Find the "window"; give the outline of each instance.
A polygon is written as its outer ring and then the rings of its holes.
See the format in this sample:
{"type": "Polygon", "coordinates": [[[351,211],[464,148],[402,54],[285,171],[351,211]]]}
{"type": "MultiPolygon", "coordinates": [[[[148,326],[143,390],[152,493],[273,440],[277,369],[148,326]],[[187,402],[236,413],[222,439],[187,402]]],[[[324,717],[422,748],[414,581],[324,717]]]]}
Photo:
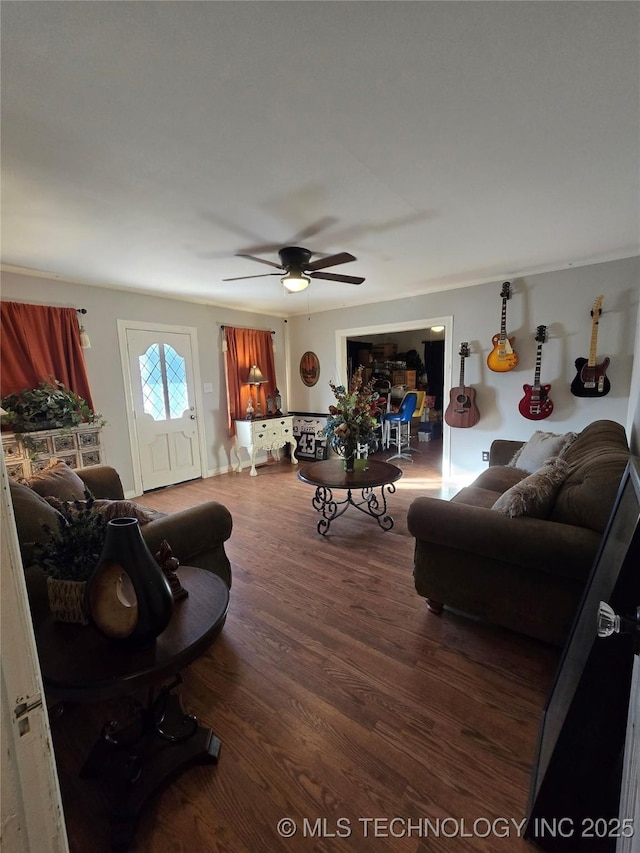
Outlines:
{"type": "Polygon", "coordinates": [[[144,411],[157,421],[180,418],[189,407],[184,359],[169,344],[155,343],[149,347],[143,355],[139,357],[139,364],[144,411]]]}

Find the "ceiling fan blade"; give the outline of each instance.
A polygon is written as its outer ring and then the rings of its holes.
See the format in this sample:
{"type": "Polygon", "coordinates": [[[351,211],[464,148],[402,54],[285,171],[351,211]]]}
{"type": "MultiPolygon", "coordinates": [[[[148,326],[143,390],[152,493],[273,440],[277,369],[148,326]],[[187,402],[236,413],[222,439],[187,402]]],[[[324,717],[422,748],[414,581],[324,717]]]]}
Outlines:
{"type": "Polygon", "coordinates": [[[290,244],[299,245],[301,241],[305,240],[336,223],[339,220],[335,217],[327,216],[321,218],[316,222],[304,228],[288,241],[290,244]]]}
{"type": "Polygon", "coordinates": [[[357,260],[354,256],[346,252],[342,252],[313,262],[305,267],[306,270],[316,270],[357,260]]]}
{"type": "Polygon", "coordinates": [[[269,273],[265,274],[260,274],[245,276],[229,278],[222,279],[222,281],[231,281],[247,279],[270,276],[275,275],[280,275],[280,273],[269,273]]]}
{"type": "Polygon", "coordinates": [[[349,276],[345,275],[321,272],[310,272],[309,275],[312,278],[322,279],[347,283],[357,285],[362,283],[366,280],[361,277],[349,276]]]}
{"type": "Polygon", "coordinates": [[[236,256],[245,258],[274,267],[278,269],[284,269],[281,265],[271,261],[253,256],[253,255],[242,253],[238,253],[236,256]]]}

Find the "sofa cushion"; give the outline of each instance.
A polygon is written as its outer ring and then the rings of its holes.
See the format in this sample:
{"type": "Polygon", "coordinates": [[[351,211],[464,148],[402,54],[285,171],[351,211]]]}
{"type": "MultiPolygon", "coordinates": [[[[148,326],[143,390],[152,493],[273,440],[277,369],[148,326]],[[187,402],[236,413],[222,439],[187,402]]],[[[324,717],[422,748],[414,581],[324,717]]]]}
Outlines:
{"type": "Polygon", "coordinates": [[[491,466],[485,470],[474,480],[473,485],[496,492],[500,495],[526,477],[527,473],[519,469],[505,466],[491,466]]]}
{"type": "Polygon", "coordinates": [[[563,460],[556,458],[549,463],[523,479],[502,494],[491,508],[509,517],[526,516],[542,519],[547,518],[550,514],[554,504],[556,496],[567,475],[568,467],[563,460]]]}
{"type": "Polygon", "coordinates": [[[557,456],[563,456],[577,437],[577,433],[571,432],[560,434],[536,430],[533,435],[515,454],[508,465],[528,472],[533,473],[542,467],[548,460],[557,456]]]}
{"type": "Polygon", "coordinates": [[[567,451],[564,460],[569,468],[566,479],[557,495],[550,518],[555,521],[585,527],[602,533],[608,522],[622,476],[629,459],[629,450],[625,431],[621,424],[607,420],[599,420],[586,427],[567,451]]]}
{"type": "Polygon", "coordinates": [[[35,544],[45,541],[47,537],[43,528],[45,524],[53,529],[57,528],[61,514],[31,488],[25,485],[9,480],[10,494],[12,501],[19,543],[24,567],[28,566],[33,561],[33,552],[35,544]]]}
{"type": "Polygon", "coordinates": [[[28,483],[33,490],[43,497],[52,496],[64,500],[81,500],[85,498],[85,485],[82,479],[64,462],[53,458],[47,467],[29,478],[28,483]]]}
{"type": "Polygon", "coordinates": [[[486,508],[491,508],[499,496],[499,492],[490,489],[479,487],[474,483],[458,492],[451,500],[452,503],[458,503],[470,506],[486,508]]]}

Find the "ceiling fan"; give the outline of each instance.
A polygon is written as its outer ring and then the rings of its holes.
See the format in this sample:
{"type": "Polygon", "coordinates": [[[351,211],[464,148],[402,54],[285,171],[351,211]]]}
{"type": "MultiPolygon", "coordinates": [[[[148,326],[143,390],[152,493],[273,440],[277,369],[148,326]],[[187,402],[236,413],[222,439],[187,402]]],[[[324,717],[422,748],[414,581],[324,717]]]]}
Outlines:
{"type": "Polygon", "coordinates": [[[282,247],[278,252],[280,264],[244,253],[238,253],[237,256],[247,258],[273,267],[284,272],[284,276],[276,272],[223,279],[225,281],[231,281],[273,275],[280,275],[282,284],[290,292],[300,292],[309,286],[311,278],[316,278],[358,285],[364,282],[365,278],[325,272],[325,268],[338,265],[356,260],[354,256],[345,252],[340,253],[311,262],[312,252],[308,249],[295,246],[282,247]]]}

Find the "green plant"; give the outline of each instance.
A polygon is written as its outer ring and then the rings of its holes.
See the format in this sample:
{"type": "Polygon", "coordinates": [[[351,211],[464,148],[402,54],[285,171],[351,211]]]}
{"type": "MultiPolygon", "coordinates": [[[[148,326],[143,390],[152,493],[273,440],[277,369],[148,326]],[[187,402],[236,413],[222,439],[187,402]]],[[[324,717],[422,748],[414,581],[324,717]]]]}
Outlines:
{"type": "Polygon", "coordinates": [[[37,546],[34,555],[35,561],[49,577],[60,580],[87,581],[96,566],[104,543],[106,531],[106,521],[101,514],[93,511],[93,499],[89,492],[85,491],[86,502],[74,501],[64,501],[59,508],[58,529],[54,530],[48,525],[42,525],[47,537],[46,541],[37,546]]]}
{"type": "Polygon", "coordinates": [[[10,426],[17,434],[47,429],[68,428],[85,423],[95,424],[103,426],[106,422],[101,414],[92,410],[88,403],[75,392],[65,387],[63,383],[56,379],[49,381],[43,381],[35,388],[13,393],[1,398],[0,403],[6,414],[2,416],[2,424],[10,426]]]}
{"type": "Polygon", "coordinates": [[[375,436],[376,416],[380,411],[375,403],[379,396],[373,389],[373,381],[363,383],[364,366],[360,365],[353,374],[348,390],[343,386],[337,386],[331,380],[329,383],[338,404],[329,406],[329,413],[325,427],[321,430],[320,435],[326,436],[331,447],[346,457],[356,451],[357,446],[371,443],[375,436]]]}

